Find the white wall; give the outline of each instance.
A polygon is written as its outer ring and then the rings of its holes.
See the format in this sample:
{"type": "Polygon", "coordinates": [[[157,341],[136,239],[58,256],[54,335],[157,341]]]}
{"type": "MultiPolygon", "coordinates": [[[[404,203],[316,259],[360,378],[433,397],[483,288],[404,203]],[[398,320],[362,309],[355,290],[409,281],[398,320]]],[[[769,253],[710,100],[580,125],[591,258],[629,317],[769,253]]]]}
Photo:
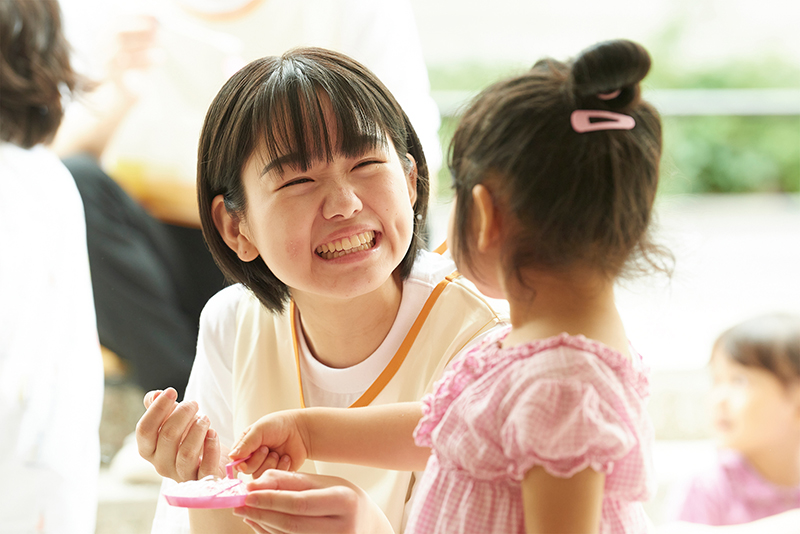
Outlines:
{"type": "Polygon", "coordinates": [[[670,58],[694,67],[728,57],[758,57],[763,53],[785,54],[800,61],[800,2],[788,0],[607,0],[600,2],[592,0],[412,0],[427,60],[433,65],[472,60],[494,61],[507,60],[513,63],[529,63],[544,55],[566,59],[592,43],[608,39],[622,37],[640,41],[647,46],[671,23],[677,28],[678,46],[671,51],[670,58]]]}

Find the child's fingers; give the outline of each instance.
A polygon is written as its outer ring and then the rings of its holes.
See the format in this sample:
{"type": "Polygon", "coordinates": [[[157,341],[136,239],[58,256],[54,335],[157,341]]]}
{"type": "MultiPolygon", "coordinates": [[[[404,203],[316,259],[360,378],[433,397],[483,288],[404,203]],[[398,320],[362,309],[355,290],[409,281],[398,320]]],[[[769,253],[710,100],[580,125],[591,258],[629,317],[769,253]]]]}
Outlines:
{"type": "Polygon", "coordinates": [[[246,461],[243,461],[235,466],[237,470],[244,473],[251,474],[257,470],[269,457],[269,447],[263,446],[257,449],[248,457],[246,461]]]}
{"type": "MultiPolygon", "coordinates": [[[[253,474],[253,478],[257,478],[261,476],[265,471],[269,469],[276,469],[280,459],[280,456],[277,452],[273,451],[267,455],[265,459],[256,470],[253,474]]],[[[267,447],[262,447],[262,449],[266,449],[268,451],[267,447]]]]}
{"type": "Polygon", "coordinates": [[[248,427],[242,434],[241,436],[229,453],[229,456],[233,459],[237,459],[244,458],[255,452],[261,444],[261,439],[257,436],[257,432],[250,427],[248,427]]]}
{"type": "Polygon", "coordinates": [[[283,455],[280,459],[276,468],[277,469],[283,471],[289,471],[292,467],[291,457],[287,455],[283,455]]]}

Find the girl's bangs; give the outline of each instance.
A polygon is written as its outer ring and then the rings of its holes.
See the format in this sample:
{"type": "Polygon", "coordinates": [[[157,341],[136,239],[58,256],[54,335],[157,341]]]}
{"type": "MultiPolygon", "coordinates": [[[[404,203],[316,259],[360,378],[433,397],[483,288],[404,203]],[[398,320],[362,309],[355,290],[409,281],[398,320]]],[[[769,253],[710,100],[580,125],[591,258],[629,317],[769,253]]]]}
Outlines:
{"type": "MultiPolygon", "coordinates": [[[[311,80],[295,69],[290,79],[276,73],[262,85],[259,98],[262,102],[254,106],[253,135],[266,163],[271,163],[278,172],[283,172],[285,164],[304,172],[315,162],[331,162],[336,156],[355,157],[379,146],[385,147],[387,143],[385,134],[380,126],[380,114],[374,103],[354,87],[347,84],[327,83],[325,88],[320,82],[311,80]]],[[[338,80],[324,80],[331,83],[338,80]]]]}

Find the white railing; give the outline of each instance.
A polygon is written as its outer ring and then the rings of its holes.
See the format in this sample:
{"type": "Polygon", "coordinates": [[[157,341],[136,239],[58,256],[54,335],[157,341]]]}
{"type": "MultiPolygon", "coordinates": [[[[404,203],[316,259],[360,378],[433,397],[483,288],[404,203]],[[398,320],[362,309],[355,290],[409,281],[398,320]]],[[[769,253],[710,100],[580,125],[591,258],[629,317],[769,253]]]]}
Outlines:
{"type": "MultiPolygon", "coordinates": [[[[732,115],[737,116],[756,115],[761,116],[776,115],[780,116],[793,115],[800,115],[800,89],[644,89],[644,96],[665,116],[687,116],[732,115]]],[[[437,103],[443,117],[458,116],[476,93],[468,91],[434,91],[432,95],[437,103]]]]}

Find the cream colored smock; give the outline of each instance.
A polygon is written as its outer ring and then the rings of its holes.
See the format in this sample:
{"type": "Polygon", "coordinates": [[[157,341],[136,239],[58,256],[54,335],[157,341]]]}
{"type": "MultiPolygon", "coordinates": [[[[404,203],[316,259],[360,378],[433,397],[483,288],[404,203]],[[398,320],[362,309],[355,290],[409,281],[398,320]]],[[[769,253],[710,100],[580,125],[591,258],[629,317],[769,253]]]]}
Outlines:
{"type": "MultiPolygon", "coordinates": [[[[419,400],[439,377],[450,360],[463,348],[501,322],[495,311],[469,283],[460,278],[444,281],[455,269],[452,259],[422,251],[403,287],[403,299],[394,325],[381,347],[363,363],[350,369],[333,370],[315,375],[309,369],[303,339],[294,337],[291,309],[280,315],[269,313],[249,291],[238,285],[227,288],[210,300],[201,318],[198,350],[185,398],[196,400],[219,434],[223,447],[230,447],[245,427],[269,412],[303,407],[302,389],[306,389],[305,405],[337,406],[333,399],[346,398],[348,404],[365,405],[419,400]],[[355,395],[343,394],[342,385],[353,371],[367,379],[355,395]]],[[[396,532],[401,532],[405,505],[409,492],[411,473],[308,461],[301,470],[345,478],[362,487],[384,511],[396,532]]],[[[160,499],[152,532],[188,532],[188,517],[184,509],[170,507],[160,499]]],[[[162,492],[175,482],[165,480],[162,492]]]]}

